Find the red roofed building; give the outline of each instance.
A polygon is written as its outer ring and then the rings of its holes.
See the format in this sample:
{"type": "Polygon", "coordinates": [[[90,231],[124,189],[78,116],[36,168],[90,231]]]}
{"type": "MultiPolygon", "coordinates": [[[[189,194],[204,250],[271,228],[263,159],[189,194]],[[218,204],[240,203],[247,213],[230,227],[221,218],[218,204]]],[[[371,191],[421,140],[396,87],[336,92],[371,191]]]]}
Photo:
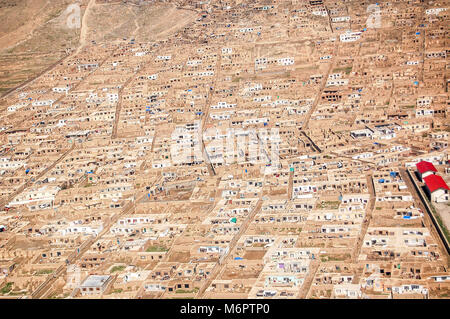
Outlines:
{"type": "Polygon", "coordinates": [[[437,202],[447,202],[449,199],[449,191],[450,189],[446,183],[441,176],[432,174],[424,178],[425,186],[426,184],[426,189],[432,201],[437,202]]]}
{"type": "Polygon", "coordinates": [[[430,162],[424,161],[422,161],[416,164],[416,166],[419,174],[420,180],[423,180],[427,176],[435,174],[437,171],[437,170],[434,165],[430,162]]]}

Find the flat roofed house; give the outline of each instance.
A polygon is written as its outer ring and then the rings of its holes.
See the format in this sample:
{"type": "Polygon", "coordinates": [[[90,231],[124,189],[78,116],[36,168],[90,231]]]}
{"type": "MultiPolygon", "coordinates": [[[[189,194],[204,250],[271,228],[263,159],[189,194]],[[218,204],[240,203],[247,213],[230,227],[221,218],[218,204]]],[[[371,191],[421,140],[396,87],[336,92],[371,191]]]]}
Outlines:
{"type": "Polygon", "coordinates": [[[101,295],[107,288],[111,281],[112,276],[106,275],[89,275],[84,281],[80,287],[81,294],[82,296],[97,295],[101,295]]]}
{"type": "Polygon", "coordinates": [[[420,179],[422,180],[426,177],[434,174],[438,171],[437,170],[434,165],[430,162],[424,161],[422,161],[416,164],[417,170],[419,174],[420,179]]]}
{"type": "Polygon", "coordinates": [[[369,129],[360,129],[362,130],[357,130],[351,131],[350,135],[354,138],[361,138],[372,137],[373,133],[373,131],[369,129]]]}
{"type": "Polygon", "coordinates": [[[424,180],[426,187],[427,192],[432,201],[437,202],[447,202],[449,199],[449,190],[450,190],[448,186],[441,176],[437,175],[430,175],[426,177],[425,176],[424,180]]]}

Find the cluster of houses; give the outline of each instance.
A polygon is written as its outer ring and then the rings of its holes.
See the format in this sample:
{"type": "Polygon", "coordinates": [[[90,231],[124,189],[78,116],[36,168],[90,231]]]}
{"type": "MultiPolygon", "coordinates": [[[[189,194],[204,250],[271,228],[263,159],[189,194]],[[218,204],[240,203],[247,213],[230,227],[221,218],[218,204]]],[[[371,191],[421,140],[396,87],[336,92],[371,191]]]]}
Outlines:
{"type": "Polygon", "coordinates": [[[416,164],[418,175],[421,181],[423,181],[426,187],[427,194],[433,202],[448,202],[450,197],[450,189],[445,181],[438,173],[438,171],[432,162],[422,161],[416,164]]]}
{"type": "Polygon", "coordinates": [[[450,168],[448,155],[449,113],[446,32],[448,12],[444,1],[381,1],[377,3],[381,26],[374,28],[366,24],[372,13],[362,4],[324,0],[298,1],[209,1],[188,1],[182,5],[199,12],[199,19],[165,40],[145,44],[127,39],[88,45],[36,79],[1,99],[0,117],[0,298],[400,298],[442,298],[450,294],[448,255],[420,203],[407,171],[415,178],[443,218],[448,221],[450,168]]]}

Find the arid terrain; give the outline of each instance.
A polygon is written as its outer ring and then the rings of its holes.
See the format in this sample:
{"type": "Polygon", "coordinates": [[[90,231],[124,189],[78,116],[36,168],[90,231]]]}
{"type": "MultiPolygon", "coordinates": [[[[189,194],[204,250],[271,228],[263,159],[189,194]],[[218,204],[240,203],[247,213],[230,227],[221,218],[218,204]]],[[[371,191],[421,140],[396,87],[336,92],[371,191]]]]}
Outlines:
{"type": "Polygon", "coordinates": [[[118,1],[105,2],[93,0],[74,1],[70,0],[0,0],[0,21],[5,22],[0,25],[0,96],[12,89],[35,77],[64,58],[80,49],[89,42],[96,41],[113,41],[124,38],[134,39],[143,42],[164,39],[195,20],[197,16],[195,11],[178,8],[175,4],[165,3],[156,4],[148,2],[118,1]],[[72,4],[80,4],[80,28],[71,26],[71,14],[75,14],[74,10],[69,9],[72,4]]]}

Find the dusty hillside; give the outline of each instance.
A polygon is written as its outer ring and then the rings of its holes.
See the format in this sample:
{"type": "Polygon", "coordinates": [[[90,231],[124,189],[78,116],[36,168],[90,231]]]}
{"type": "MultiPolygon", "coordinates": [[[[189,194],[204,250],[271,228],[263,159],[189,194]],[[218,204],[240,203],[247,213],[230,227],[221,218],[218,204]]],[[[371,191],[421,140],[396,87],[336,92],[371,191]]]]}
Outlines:
{"type": "MultiPolygon", "coordinates": [[[[29,79],[34,77],[66,55],[66,50],[78,46],[80,29],[70,28],[66,24],[67,17],[66,10],[73,0],[0,0],[0,21],[5,21],[0,26],[0,94],[4,93],[29,79]]],[[[80,0],[81,8],[83,8],[83,1],[80,0]]]]}
{"type": "MultiPolygon", "coordinates": [[[[72,42],[79,36],[79,32],[74,29],[67,28],[65,11],[73,1],[71,0],[0,0],[0,21],[7,22],[0,24],[0,43],[1,53],[14,53],[35,51],[42,52],[49,52],[51,45],[53,50],[68,46],[72,42]]],[[[78,2],[83,6],[83,1],[78,2]]]]}
{"type": "Polygon", "coordinates": [[[138,41],[146,42],[161,39],[170,35],[194,21],[197,16],[195,12],[177,9],[175,5],[166,3],[162,4],[148,3],[144,3],[140,5],[135,5],[132,3],[121,3],[102,4],[98,3],[94,5],[87,15],[87,30],[86,41],[96,40],[94,41],[112,40],[125,37],[133,37],[138,41]]]}
{"type": "Polygon", "coordinates": [[[0,26],[0,96],[51,66],[69,53],[94,40],[98,43],[128,37],[144,42],[158,40],[169,36],[196,19],[196,13],[191,11],[178,9],[172,4],[158,4],[146,2],[120,1],[109,2],[90,0],[0,0],[0,21],[5,21],[0,26]],[[80,27],[70,27],[69,17],[75,12],[69,6],[78,2],[80,6],[80,27]]]}

